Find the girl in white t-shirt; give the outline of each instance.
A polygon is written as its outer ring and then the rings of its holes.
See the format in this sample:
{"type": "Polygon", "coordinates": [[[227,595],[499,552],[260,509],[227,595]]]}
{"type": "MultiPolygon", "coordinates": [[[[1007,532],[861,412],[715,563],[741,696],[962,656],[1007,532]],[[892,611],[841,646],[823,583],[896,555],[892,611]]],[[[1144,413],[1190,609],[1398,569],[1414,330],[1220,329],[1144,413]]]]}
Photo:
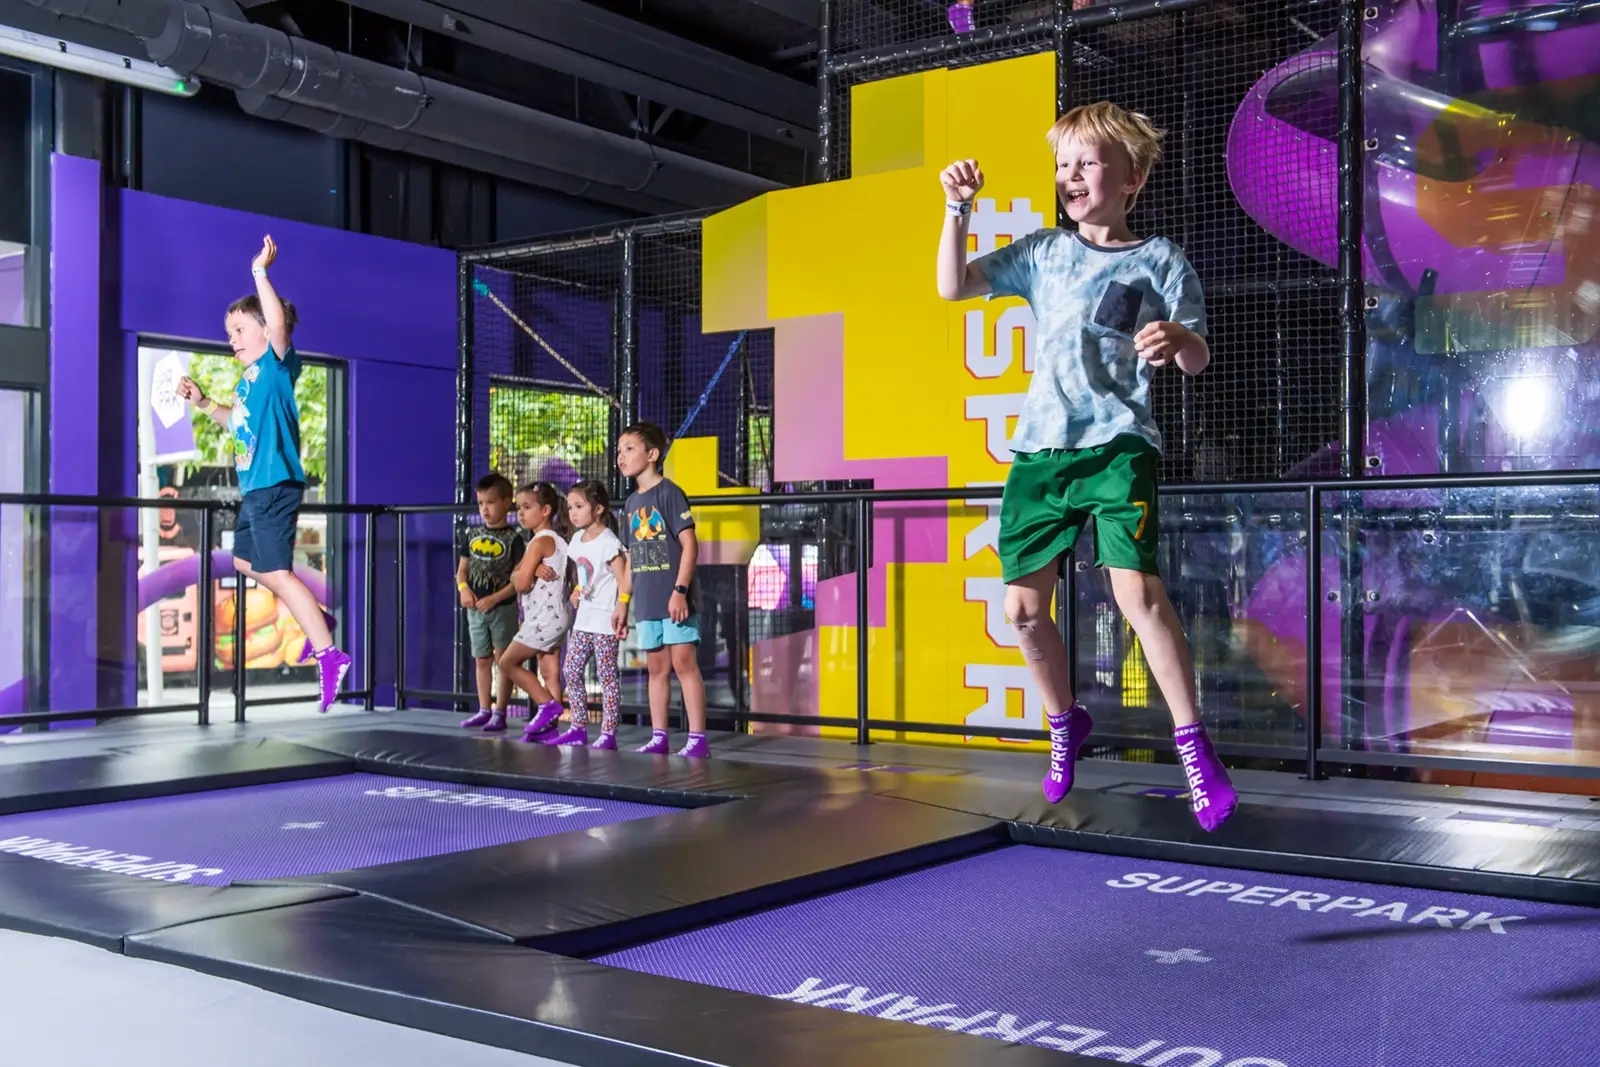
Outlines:
{"type": "Polygon", "coordinates": [[[601,733],[592,748],[614,750],[620,703],[620,685],[618,677],[618,648],[626,626],[628,594],[619,592],[619,583],[626,573],[626,556],[613,526],[616,521],[604,485],[591,479],[575,485],[567,494],[567,511],[574,533],[567,552],[577,571],[571,602],[577,614],[569,637],[562,682],[570,704],[570,728],[545,743],[555,745],[588,745],[587,694],[583,672],[592,653],[601,685],[603,716],[601,733]]]}

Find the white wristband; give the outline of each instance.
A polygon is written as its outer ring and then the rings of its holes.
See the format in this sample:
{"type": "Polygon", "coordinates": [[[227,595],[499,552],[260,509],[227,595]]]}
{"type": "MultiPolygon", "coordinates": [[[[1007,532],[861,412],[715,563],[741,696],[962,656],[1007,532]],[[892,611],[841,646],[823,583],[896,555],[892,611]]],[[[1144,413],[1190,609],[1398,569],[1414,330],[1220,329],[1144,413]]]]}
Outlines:
{"type": "Polygon", "coordinates": [[[266,268],[262,267],[252,267],[252,276],[259,278],[264,278],[267,274],[266,268]]]}
{"type": "Polygon", "coordinates": [[[973,205],[971,201],[947,201],[946,208],[948,214],[959,217],[970,215],[973,209],[973,205]]]}

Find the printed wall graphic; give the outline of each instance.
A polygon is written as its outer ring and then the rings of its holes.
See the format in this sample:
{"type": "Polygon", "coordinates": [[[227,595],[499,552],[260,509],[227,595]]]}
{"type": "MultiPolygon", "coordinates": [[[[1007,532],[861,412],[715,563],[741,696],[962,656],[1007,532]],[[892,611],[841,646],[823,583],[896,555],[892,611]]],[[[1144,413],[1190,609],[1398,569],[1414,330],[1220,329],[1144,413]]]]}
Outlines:
{"type": "MultiPolygon", "coordinates": [[[[775,329],[775,448],[777,481],[871,479],[878,488],[999,485],[1012,459],[1007,444],[1031,374],[1031,312],[1020,299],[944,303],[934,290],[934,256],[944,205],[937,172],[953,158],[980,158],[988,181],[973,217],[969,255],[979,255],[1055,221],[1052,171],[1044,134],[1053,121],[1055,56],[1046,54],[953,71],[943,69],[853,88],[851,179],[771,193],[707,219],[704,225],[703,330],[775,329]]],[[[998,501],[983,503],[880,505],[875,512],[869,597],[872,716],[998,727],[1044,728],[1043,712],[1005,619],[997,555],[998,501]]],[[[855,578],[825,580],[817,588],[816,702],[831,715],[855,707],[855,578]]],[[[918,740],[950,742],[960,737],[916,735],[918,740]]],[[[973,744],[1007,744],[969,737],[973,744]]]]}

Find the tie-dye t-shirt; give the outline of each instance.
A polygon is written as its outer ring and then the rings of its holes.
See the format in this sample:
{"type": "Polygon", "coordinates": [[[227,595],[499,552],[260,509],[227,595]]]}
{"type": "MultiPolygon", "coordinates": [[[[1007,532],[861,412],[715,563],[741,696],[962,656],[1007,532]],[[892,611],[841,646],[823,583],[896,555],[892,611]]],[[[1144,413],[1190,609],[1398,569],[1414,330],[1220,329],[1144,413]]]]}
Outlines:
{"type": "Polygon", "coordinates": [[[1150,409],[1149,386],[1156,369],[1137,357],[1133,337],[1148,323],[1173,320],[1204,336],[1206,324],[1203,296],[1197,275],[1177,244],[1154,236],[1134,245],[1113,248],[1091,244],[1076,232],[1054,228],[1038,230],[974,261],[989,281],[994,295],[1026,298],[1038,325],[1034,343],[1035,368],[1010,447],[1017,452],[1086,448],[1107,443],[1121,434],[1138,434],[1159,450],[1163,441],[1150,409]]]}

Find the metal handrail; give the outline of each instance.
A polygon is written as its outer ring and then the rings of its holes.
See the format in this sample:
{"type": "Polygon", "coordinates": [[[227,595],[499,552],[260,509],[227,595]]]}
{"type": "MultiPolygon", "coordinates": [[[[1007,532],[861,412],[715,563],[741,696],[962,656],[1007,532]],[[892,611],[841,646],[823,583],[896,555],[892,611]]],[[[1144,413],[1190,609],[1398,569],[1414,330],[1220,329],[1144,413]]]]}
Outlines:
{"type": "MultiPolygon", "coordinates": [[[[1160,488],[1164,496],[1177,498],[1213,495],[1295,495],[1301,499],[1283,510],[1300,513],[1307,550],[1306,591],[1306,736],[1302,754],[1308,779],[1321,779],[1323,764],[1342,762],[1338,751],[1323,746],[1321,696],[1322,680],[1321,645],[1323,531],[1343,524],[1339,515],[1324,516],[1323,495],[1395,491],[1435,493],[1469,489],[1521,489],[1600,485],[1600,470],[1421,476],[1386,476],[1235,483],[1174,484],[1160,488]]],[[[869,587],[875,505],[957,502],[1000,499],[1003,490],[998,485],[915,489],[818,490],[801,492],[701,495],[688,498],[695,507],[743,507],[809,505],[849,505],[855,508],[854,532],[857,547],[855,620],[857,701],[854,717],[770,715],[735,707],[736,717],[749,721],[805,721],[831,725],[854,724],[857,744],[870,744],[874,733],[960,734],[1038,739],[1043,732],[1020,729],[995,730],[947,723],[873,719],[870,700],[869,587]]],[[[354,504],[307,504],[305,513],[363,516],[366,545],[362,624],[364,688],[343,695],[376,709],[377,521],[390,515],[396,524],[395,564],[394,707],[404,709],[410,699],[440,699],[442,694],[405,685],[408,629],[406,622],[407,516],[434,514],[465,516],[474,510],[467,504],[368,505],[354,504]]],[[[237,501],[0,492],[0,504],[45,507],[182,509],[201,512],[201,530],[208,546],[214,512],[237,510],[237,501]]],[[[1589,769],[1569,765],[1426,755],[1373,753],[1351,750],[1345,754],[1350,762],[1382,765],[1391,756],[1393,766],[1508,770],[1522,773],[1589,774],[1589,769]]],[[[202,654],[197,662],[198,703],[156,707],[99,709],[6,716],[0,724],[40,723],[172,711],[197,711],[200,725],[209,724],[210,658],[202,654]]],[[[199,598],[201,646],[208,649],[213,622],[211,597],[199,598]]],[[[1283,746],[1227,745],[1232,752],[1284,758],[1291,750],[1283,746]]],[[[1162,748],[1163,739],[1097,735],[1090,741],[1162,748]]],[[[235,721],[243,722],[247,706],[242,669],[235,664],[235,721]]],[[[1073,568],[1068,568],[1063,603],[1073,603],[1073,568]]],[[[236,648],[243,649],[243,612],[236,612],[236,648]]],[[[210,552],[201,553],[201,580],[211,577],[210,552]]],[[[1069,648],[1069,665],[1078,662],[1069,648]]],[[[1359,528],[1360,518],[1345,521],[1359,528]]]]}

